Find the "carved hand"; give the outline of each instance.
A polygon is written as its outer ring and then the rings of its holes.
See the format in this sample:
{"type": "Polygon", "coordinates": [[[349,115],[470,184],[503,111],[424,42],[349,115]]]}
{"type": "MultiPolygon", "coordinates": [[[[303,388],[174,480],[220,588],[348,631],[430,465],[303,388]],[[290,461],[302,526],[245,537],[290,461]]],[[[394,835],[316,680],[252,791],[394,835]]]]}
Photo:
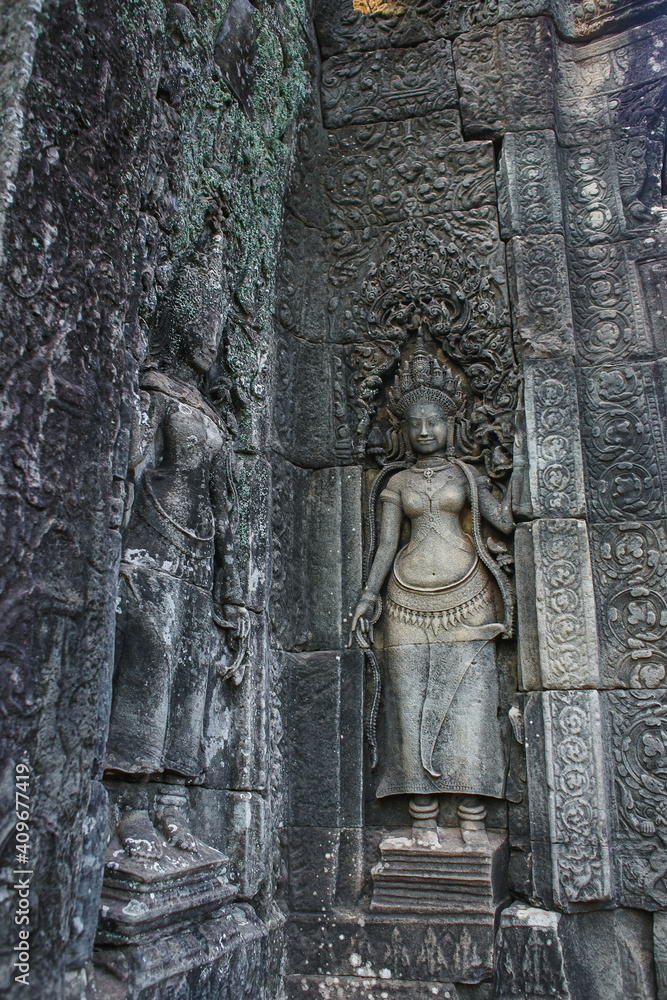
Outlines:
{"type": "Polygon", "coordinates": [[[364,591],[355,610],[351,627],[349,644],[347,648],[351,647],[356,634],[357,644],[363,648],[369,648],[373,640],[373,626],[378,619],[380,614],[379,595],[364,591]]]}
{"type": "Polygon", "coordinates": [[[250,616],[246,606],[225,605],[223,609],[224,619],[214,615],[214,621],[219,628],[231,630],[235,642],[236,650],[233,661],[230,665],[218,664],[218,676],[223,680],[231,678],[237,686],[243,679],[247,663],[248,645],[250,630],[250,616]]]}

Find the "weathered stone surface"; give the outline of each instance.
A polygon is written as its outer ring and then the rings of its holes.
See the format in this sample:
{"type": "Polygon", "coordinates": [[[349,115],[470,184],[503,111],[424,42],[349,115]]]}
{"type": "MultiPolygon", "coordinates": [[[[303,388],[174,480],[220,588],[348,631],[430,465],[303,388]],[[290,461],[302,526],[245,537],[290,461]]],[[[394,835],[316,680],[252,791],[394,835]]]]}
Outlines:
{"type": "Polygon", "coordinates": [[[560,1000],[624,1000],[628,997],[644,997],[648,1000],[655,1000],[656,994],[647,915],[634,910],[620,910],[571,915],[536,909],[515,903],[501,914],[498,937],[496,967],[498,1000],[556,997],[560,1000]]]}
{"type": "Polygon", "coordinates": [[[665,349],[667,327],[664,294],[667,259],[663,245],[657,239],[643,239],[583,248],[570,248],[568,252],[571,294],[578,356],[590,363],[608,363],[617,360],[645,358],[655,353],[662,355],[665,349]]]}
{"type": "Polygon", "coordinates": [[[325,59],[333,55],[360,50],[374,50],[382,48],[410,46],[431,40],[440,36],[442,32],[428,17],[424,17],[410,7],[404,8],[400,5],[389,5],[387,10],[375,10],[369,5],[367,10],[349,0],[321,0],[315,5],[314,20],[322,55],[325,59]]]}
{"type": "Polygon", "coordinates": [[[457,107],[458,101],[452,56],[451,44],[443,39],[404,49],[379,49],[374,53],[363,53],[332,57],[323,63],[322,78],[322,103],[324,124],[331,128],[357,123],[399,120],[457,107]]]}
{"type": "MultiPolygon", "coordinates": [[[[318,468],[342,464],[352,459],[352,419],[347,392],[346,353],[341,347],[311,343],[277,329],[275,380],[278,389],[273,412],[273,448],[288,460],[307,467],[318,468]]],[[[312,296],[316,289],[308,289],[312,296]]]]}
{"type": "Polygon", "coordinates": [[[271,493],[271,466],[265,458],[254,456],[242,456],[239,462],[238,477],[235,484],[239,503],[238,552],[241,583],[247,607],[258,613],[267,610],[270,589],[271,577],[270,499],[271,493]]]}
{"type": "Polygon", "coordinates": [[[236,685],[229,680],[215,682],[210,686],[207,701],[203,739],[204,743],[205,785],[211,789],[266,790],[268,780],[269,732],[268,636],[266,615],[251,614],[248,664],[242,683],[236,685]]]}
{"type": "Polygon", "coordinates": [[[511,132],[504,136],[499,170],[497,175],[498,195],[498,206],[502,237],[508,239],[514,236],[532,236],[564,233],[557,146],[555,133],[551,130],[511,132]]]}
{"type": "Polygon", "coordinates": [[[554,0],[553,10],[559,30],[565,37],[583,40],[603,34],[612,34],[637,21],[646,20],[664,11],[664,2],[660,0],[590,0],[586,3],[582,3],[578,0],[554,0]]]}
{"type": "Polygon", "coordinates": [[[377,996],[390,1000],[453,1000],[459,1000],[460,994],[452,984],[391,981],[380,974],[377,978],[330,976],[326,977],[312,976],[287,976],[285,983],[287,1000],[373,1000],[377,996]]]}
{"type": "Polygon", "coordinates": [[[507,247],[509,276],[515,344],[519,356],[524,362],[534,358],[557,357],[574,354],[574,339],[566,254],[563,238],[558,235],[510,239],[507,247]]]}
{"type": "Polygon", "coordinates": [[[626,365],[622,367],[582,369],[579,398],[582,416],[582,438],[589,512],[594,520],[660,519],[664,514],[664,481],[665,447],[663,435],[663,422],[658,409],[658,396],[650,365],[626,365]]]}
{"type": "Polygon", "coordinates": [[[534,890],[537,899],[547,907],[555,905],[567,912],[592,902],[607,903],[612,901],[611,832],[600,703],[598,691],[553,691],[529,696],[525,703],[525,740],[530,803],[534,890]]]}
{"type": "Polygon", "coordinates": [[[269,804],[267,796],[256,792],[224,790],[199,787],[194,787],[190,794],[193,829],[199,839],[225,854],[229,860],[228,876],[241,898],[251,899],[266,889],[270,866],[271,837],[269,804]]]}
{"type": "Polygon", "coordinates": [[[664,521],[641,522],[629,521],[613,524],[595,525],[591,531],[594,579],[599,620],[603,673],[610,687],[657,689],[664,684],[667,668],[665,637],[667,633],[667,583],[664,578],[667,567],[667,527],[664,521]]]}
{"type": "Polygon", "coordinates": [[[460,920],[450,917],[440,920],[435,914],[423,919],[416,916],[397,919],[395,915],[364,914],[361,920],[358,912],[338,910],[321,916],[302,914],[292,916],[287,926],[287,975],[315,975],[362,976],[379,979],[381,970],[389,970],[390,979],[423,981],[437,983],[480,983],[491,978],[493,971],[493,923],[474,921],[467,917],[460,920]]]}
{"type": "Polygon", "coordinates": [[[643,130],[625,129],[617,134],[597,135],[588,142],[560,150],[560,173],[563,184],[563,203],[568,245],[592,245],[629,238],[644,230],[651,232],[655,227],[655,210],[662,207],[661,175],[662,163],[662,144],[643,130]]]}
{"type": "Polygon", "coordinates": [[[663,104],[667,63],[663,42],[665,31],[665,18],[656,18],[651,22],[584,46],[561,43],[558,48],[556,83],[558,99],[558,130],[561,140],[593,142],[604,129],[641,125],[646,122],[653,127],[659,120],[663,104]]]}
{"type": "Polygon", "coordinates": [[[71,919],[71,935],[68,949],[67,962],[68,968],[81,969],[87,962],[92,950],[99,908],[104,872],[104,861],[107,833],[107,793],[100,781],[92,781],[90,788],[90,798],[86,818],[84,822],[81,868],[77,890],[75,907],[71,919]]]}
{"type": "Polygon", "coordinates": [[[473,920],[496,916],[497,911],[508,900],[506,875],[508,844],[505,834],[479,832],[471,835],[457,828],[438,828],[428,842],[420,842],[410,829],[394,831],[384,835],[380,843],[380,862],[372,869],[373,889],[371,908],[372,912],[400,914],[419,913],[466,915],[473,920]]]}
{"type": "Polygon", "coordinates": [[[363,658],[357,650],[340,652],[326,652],[291,654],[286,658],[288,701],[293,708],[291,717],[286,720],[286,736],[289,746],[290,776],[290,821],[294,826],[341,827],[360,826],[362,821],[363,783],[363,701],[361,697],[363,680],[363,658]],[[345,760],[344,771],[341,764],[343,752],[345,760]]]}
{"type": "Polygon", "coordinates": [[[90,994],[92,998],[116,1000],[167,1000],[178,989],[178,996],[188,1000],[212,999],[219,1000],[263,1000],[268,937],[267,927],[259,920],[250,906],[239,904],[227,908],[199,925],[196,929],[184,929],[153,942],[125,948],[99,947],[94,954],[95,974],[90,994]]]}
{"type": "Polygon", "coordinates": [[[552,23],[546,18],[539,17],[531,19],[519,19],[501,23],[487,32],[471,32],[457,37],[453,47],[457,83],[461,94],[460,104],[465,136],[554,128],[554,104],[553,81],[554,44],[552,23]]]}
{"type": "Polygon", "coordinates": [[[554,519],[536,521],[519,527],[521,563],[518,570],[519,653],[520,684],[525,691],[547,688],[565,690],[599,686],[598,640],[588,538],[585,521],[554,519]]]}
{"type": "Polygon", "coordinates": [[[339,650],[347,644],[352,610],[358,594],[362,571],[361,505],[361,471],[354,467],[332,468],[308,472],[276,458],[274,465],[274,500],[273,531],[275,550],[271,615],[275,625],[274,640],[286,649],[339,650]],[[323,537],[328,539],[327,548],[322,546],[323,537]]]}
{"type": "Polygon", "coordinates": [[[298,165],[292,173],[287,208],[304,224],[338,233],[341,227],[355,229],[421,217],[434,217],[454,211],[466,211],[495,203],[494,158],[492,143],[462,141],[458,112],[444,111],[440,114],[395,122],[352,126],[327,132],[315,123],[307,126],[300,131],[298,165]]]}
{"type": "Polygon", "coordinates": [[[551,517],[576,517],[585,514],[585,501],[583,475],[583,463],[579,430],[579,414],[574,367],[570,359],[533,362],[526,362],[524,366],[524,403],[531,507],[534,516],[551,517]]]}
{"type": "Polygon", "coordinates": [[[664,863],[666,817],[661,763],[667,741],[667,690],[658,689],[653,691],[620,691],[604,693],[603,700],[608,718],[610,746],[609,764],[612,773],[616,815],[616,826],[614,858],[620,905],[637,906],[650,911],[664,909],[667,904],[667,870],[664,863]]]}
{"type": "Polygon", "coordinates": [[[664,1000],[667,996],[667,919],[664,913],[656,912],[654,915],[653,938],[657,994],[656,1000],[664,1000]]]}
{"type": "MultiPolygon", "coordinates": [[[[496,210],[487,205],[477,209],[413,221],[341,231],[329,239],[289,217],[286,222],[284,253],[276,309],[281,324],[304,340],[359,345],[368,340],[368,325],[378,325],[379,291],[387,292],[387,299],[400,302],[410,279],[421,293],[433,299],[437,292],[450,315],[448,322],[457,333],[462,322],[487,331],[510,327],[504,244],[500,243],[496,210]]],[[[510,345],[501,335],[497,349],[506,352],[510,345]]],[[[285,405],[299,405],[296,399],[285,405]]]]}

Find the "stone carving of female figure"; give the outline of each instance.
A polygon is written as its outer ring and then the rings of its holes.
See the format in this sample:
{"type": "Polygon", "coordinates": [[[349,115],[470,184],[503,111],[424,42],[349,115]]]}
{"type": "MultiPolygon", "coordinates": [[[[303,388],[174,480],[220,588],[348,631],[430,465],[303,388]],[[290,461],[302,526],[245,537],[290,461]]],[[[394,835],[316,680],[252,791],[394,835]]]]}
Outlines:
{"type": "Polygon", "coordinates": [[[116,777],[138,781],[126,792],[117,834],[128,855],[159,858],[165,840],[181,850],[194,851],[197,845],[187,825],[185,784],[202,772],[201,743],[209,675],[230,676],[239,684],[245,665],[248,625],[235,558],[230,491],[231,440],[225,424],[203,395],[203,382],[217,355],[224,314],[220,285],[212,278],[209,267],[186,266],[176,286],[171,310],[166,318],[156,364],[148,366],[142,380],[142,421],[131,442],[130,469],[144,472],[137,482],[131,514],[124,541],[120,574],[112,707],[106,767],[116,777]],[[157,798],[156,829],[149,817],[144,779],[162,780],[157,798]]]}
{"type": "Polygon", "coordinates": [[[503,798],[506,766],[498,716],[499,695],[495,639],[511,629],[511,592],[507,581],[482,539],[481,517],[507,535],[513,530],[510,491],[502,503],[491,494],[488,481],[472,467],[454,458],[453,433],[459,388],[457,383],[419,343],[413,356],[396,378],[392,410],[404,420],[405,434],[417,459],[414,465],[393,475],[381,495],[382,508],[379,544],[365,589],[354,612],[352,627],[361,646],[368,645],[373,623],[381,615],[380,590],[389,576],[383,617],[384,639],[386,736],[383,773],[376,797],[404,794],[411,796],[410,813],[419,825],[435,825],[441,793],[464,793],[458,816],[464,829],[483,829],[486,812],[480,797],[503,798]],[[405,518],[410,522],[410,542],[398,551],[405,518]],[[465,531],[461,521],[467,513],[472,516],[472,533],[465,531]],[[499,614],[500,594],[506,603],[506,612],[499,614]]]}

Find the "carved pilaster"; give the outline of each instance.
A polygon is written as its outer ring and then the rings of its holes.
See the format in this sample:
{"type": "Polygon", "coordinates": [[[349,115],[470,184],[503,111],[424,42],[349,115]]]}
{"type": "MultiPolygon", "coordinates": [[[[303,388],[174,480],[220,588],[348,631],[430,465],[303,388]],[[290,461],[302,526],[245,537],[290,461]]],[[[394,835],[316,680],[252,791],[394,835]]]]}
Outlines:
{"type": "Polygon", "coordinates": [[[525,690],[538,690],[542,688],[566,690],[600,686],[598,640],[589,547],[585,522],[577,520],[551,519],[520,526],[517,532],[517,586],[519,625],[520,684],[525,690]]]}
{"type": "Polygon", "coordinates": [[[561,235],[545,235],[540,237],[514,238],[508,243],[508,272],[512,302],[515,344],[519,355],[524,359],[573,355],[575,350],[567,264],[564,241],[561,235]]]}
{"type": "Polygon", "coordinates": [[[556,137],[552,130],[510,133],[504,137],[502,157],[497,178],[499,193],[498,205],[502,235],[506,238],[514,236],[532,236],[564,233],[563,223],[556,137]]]}
{"type": "Polygon", "coordinates": [[[574,368],[570,359],[526,364],[524,370],[526,433],[529,461],[529,479],[532,510],[535,516],[568,517],[582,516],[585,512],[585,500],[578,406],[574,368]]]}
{"type": "Polygon", "coordinates": [[[603,750],[600,696],[597,691],[550,691],[527,698],[525,715],[528,783],[531,800],[531,832],[535,893],[545,903],[567,911],[578,909],[582,904],[603,903],[612,899],[609,820],[603,750]]]}

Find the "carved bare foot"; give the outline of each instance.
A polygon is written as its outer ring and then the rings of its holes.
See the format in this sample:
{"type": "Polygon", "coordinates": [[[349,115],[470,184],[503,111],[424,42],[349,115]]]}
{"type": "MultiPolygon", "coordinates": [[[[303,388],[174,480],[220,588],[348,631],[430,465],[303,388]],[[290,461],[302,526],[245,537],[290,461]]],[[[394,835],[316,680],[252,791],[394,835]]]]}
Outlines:
{"type": "Polygon", "coordinates": [[[160,838],[151,821],[147,811],[138,809],[130,809],[123,813],[117,827],[118,836],[121,844],[129,856],[150,859],[156,859],[162,856],[163,851],[160,838]]]}
{"type": "Polygon", "coordinates": [[[184,851],[197,853],[197,840],[190,831],[188,822],[182,810],[175,806],[166,806],[157,814],[157,822],[164,833],[170,845],[184,851]]]}

